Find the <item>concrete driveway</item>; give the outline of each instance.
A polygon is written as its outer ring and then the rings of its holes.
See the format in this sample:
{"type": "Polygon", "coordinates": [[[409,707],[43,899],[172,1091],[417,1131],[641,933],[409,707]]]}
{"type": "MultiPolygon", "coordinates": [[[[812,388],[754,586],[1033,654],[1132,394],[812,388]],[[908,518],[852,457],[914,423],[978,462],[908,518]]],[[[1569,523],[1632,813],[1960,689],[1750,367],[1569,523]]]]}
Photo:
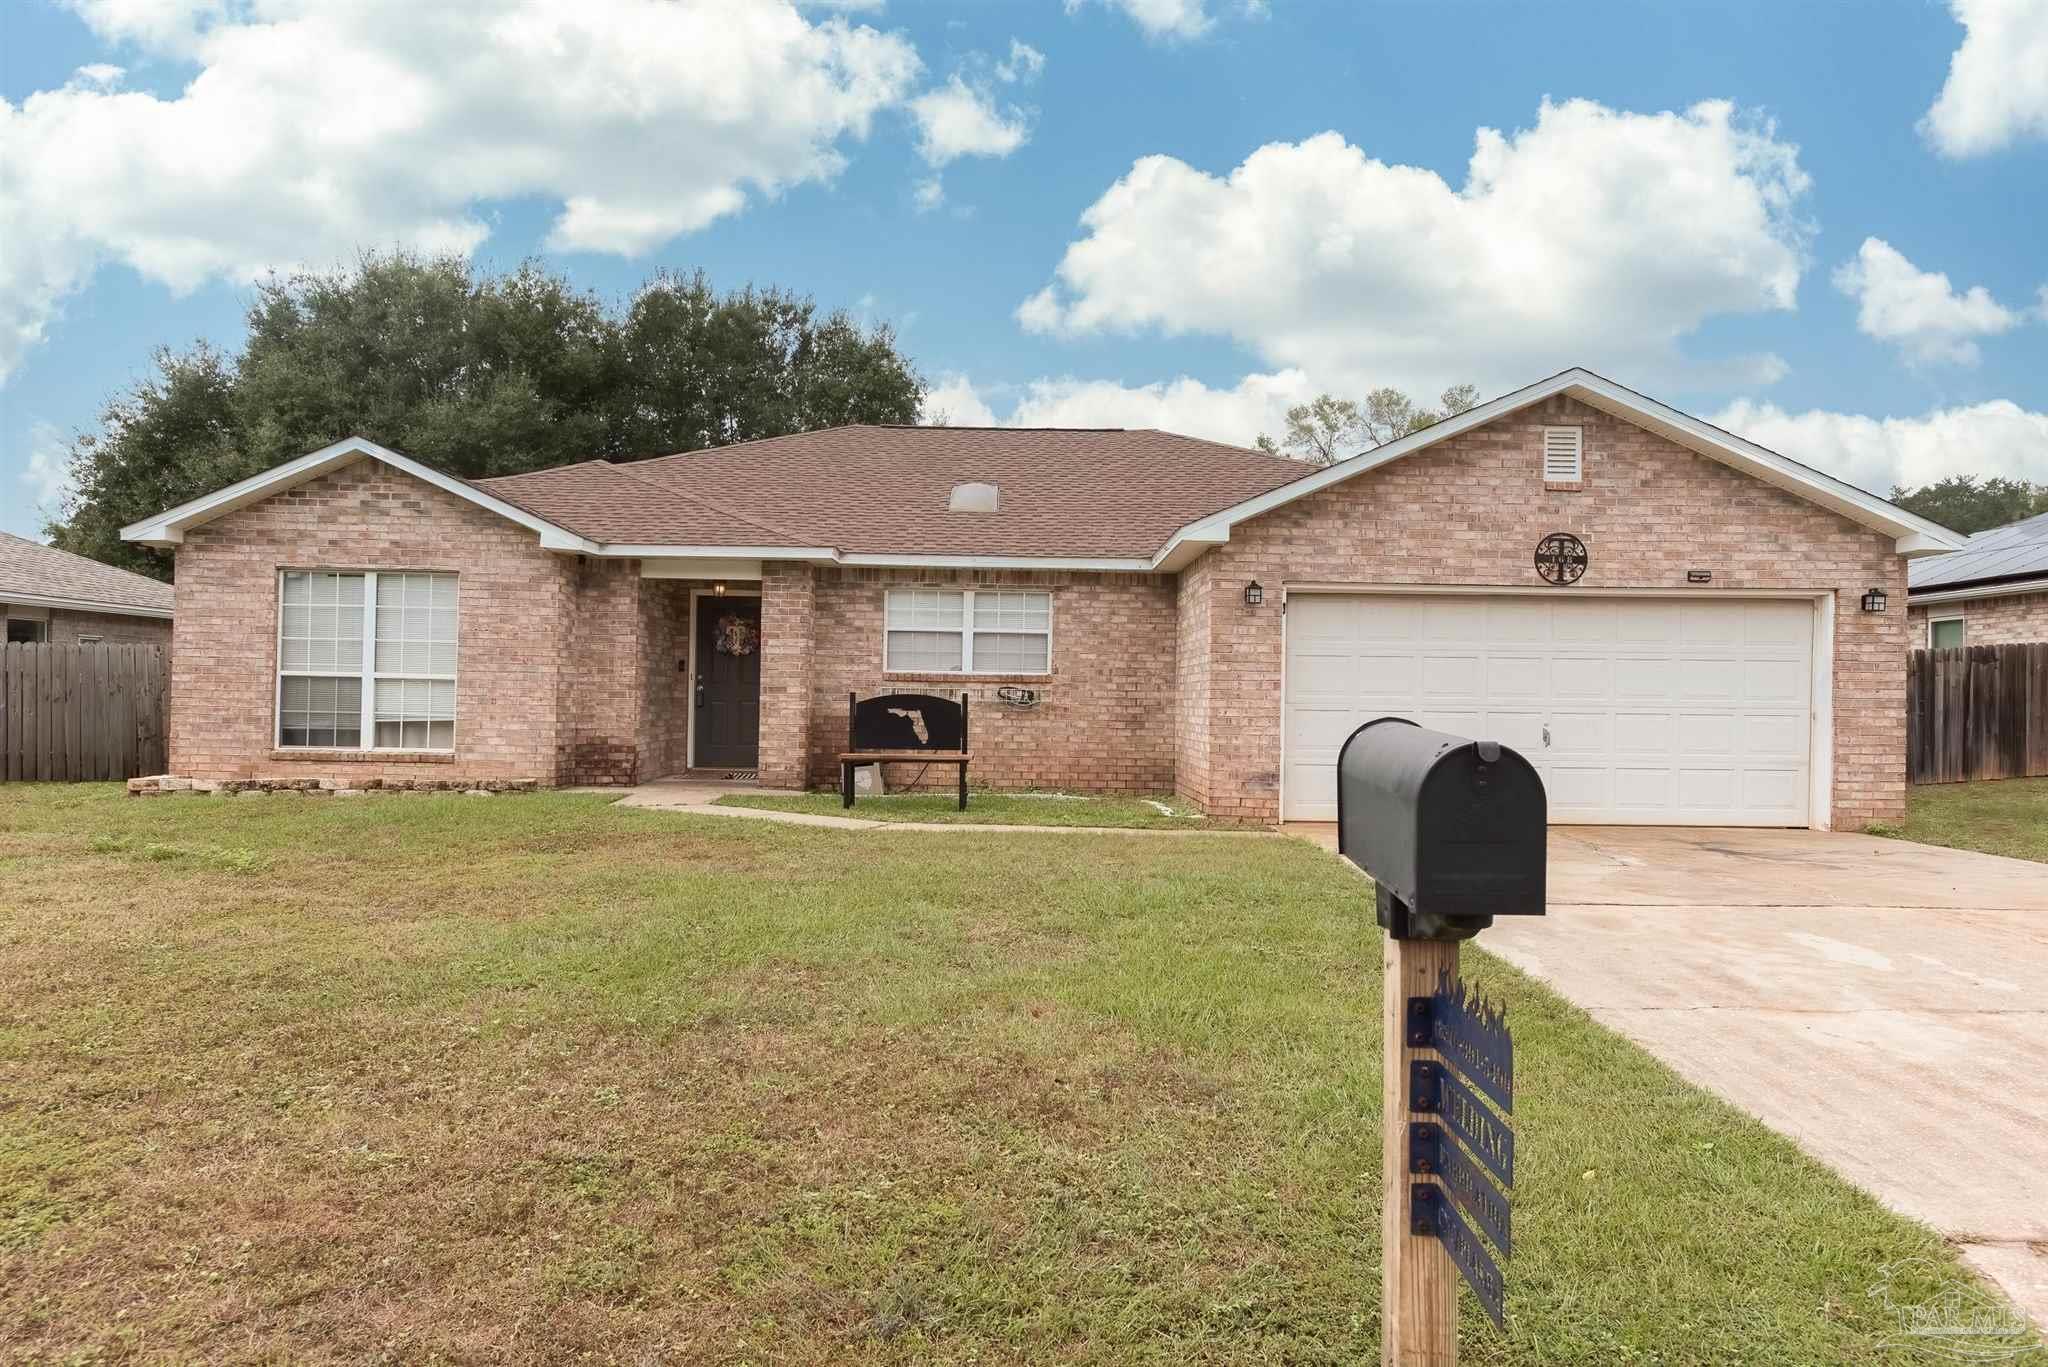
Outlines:
{"type": "Polygon", "coordinates": [[[1850,834],[1770,830],[1553,827],[1548,916],[1500,919],[1479,943],[1550,985],[1681,1073],[1752,1114],[1897,1210],[1926,1222],[1960,1244],[1965,1257],[2048,1329],[2048,865],[1850,834]]]}

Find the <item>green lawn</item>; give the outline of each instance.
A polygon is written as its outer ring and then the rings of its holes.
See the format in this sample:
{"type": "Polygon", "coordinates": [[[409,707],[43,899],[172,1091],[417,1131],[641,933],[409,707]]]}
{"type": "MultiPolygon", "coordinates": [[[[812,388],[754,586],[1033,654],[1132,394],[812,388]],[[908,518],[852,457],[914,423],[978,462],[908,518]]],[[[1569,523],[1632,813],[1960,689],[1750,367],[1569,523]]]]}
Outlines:
{"type": "MultiPolygon", "coordinates": [[[[0,1338],[7,1360],[86,1362],[1357,1363],[1377,1354],[1380,944],[1363,883],[1327,855],[1293,840],[843,832],[616,808],[603,797],[125,798],[111,787],[10,787],[0,792],[0,1338]]],[[[1928,1258],[1904,1294],[1929,1299],[1968,1280],[1942,1245],[1486,954],[1467,950],[1468,975],[1508,1000],[1519,1041],[1519,1187],[1505,1337],[1464,1297],[1466,1363],[1808,1364],[1888,1361],[1878,1284],[1888,1263],[1928,1258]]]]}
{"type": "Polygon", "coordinates": [[[1199,811],[1166,794],[1148,801],[1139,798],[985,792],[970,790],[968,810],[959,811],[956,794],[923,793],[860,797],[852,809],[845,809],[838,793],[738,793],[717,799],[717,805],[734,806],[879,821],[1148,829],[1200,829],[1204,819],[1199,811]],[[1163,813],[1154,802],[1171,809],[1163,813]]]}
{"type": "Polygon", "coordinates": [[[1908,818],[1903,827],[1883,832],[1923,843],[1969,849],[2048,863],[2048,777],[1967,783],[1915,786],[1908,789],[1908,818]]]}

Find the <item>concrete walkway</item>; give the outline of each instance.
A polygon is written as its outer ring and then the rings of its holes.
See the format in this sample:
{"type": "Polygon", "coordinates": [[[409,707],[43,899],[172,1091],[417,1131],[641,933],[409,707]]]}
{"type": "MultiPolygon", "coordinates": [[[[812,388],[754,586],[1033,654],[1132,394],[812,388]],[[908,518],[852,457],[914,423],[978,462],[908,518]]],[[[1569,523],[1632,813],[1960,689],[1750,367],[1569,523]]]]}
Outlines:
{"type": "MultiPolygon", "coordinates": [[[[1961,1255],[2048,1330],[2048,865],[1859,835],[1777,830],[1564,827],[1551,830],[1549,914],[1542,918],[1503,918],[1480,937],[1482,946],[1542,980],[1679,1072],[1768,1124],[1893,1208],[1929,1224],[1960,1246],[1961,1255]]],[[[1329,827],[1298,832],[1333,846],[1329,827]]]]}
{"type": "Polygon", "coordinates": [[[956,833],[1103,834],[1174,838],[1204,835],[1271,838],[1281,833],[1273,830],[1194,827],[1190,829],[1137,828],[1106,826],[1058,826],[1008,823],[958,823],[890,821],[717,805],[717,798],[734,794],[764,795],[778,792],[747,783],[694,779],[666,779],[632,787],[576,788],[563,791],[616,798],[619,806],[846,830],[956,833]]]}

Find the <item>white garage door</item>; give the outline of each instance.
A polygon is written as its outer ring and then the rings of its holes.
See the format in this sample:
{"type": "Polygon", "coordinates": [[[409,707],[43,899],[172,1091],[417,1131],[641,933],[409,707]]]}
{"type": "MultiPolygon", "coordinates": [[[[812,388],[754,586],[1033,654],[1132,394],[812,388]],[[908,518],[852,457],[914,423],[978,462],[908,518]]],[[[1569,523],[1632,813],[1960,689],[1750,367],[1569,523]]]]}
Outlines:
{"type": "Polygon", "coordinates": [[[1335,820],[1335,758],[1354,727],[1377,716],[1398,715],[1435,729],[1508,743],[1532,761],[1544,777],[1553,822],[1805,826],[1809,821],[1813,606],[1810,600],[1602,598],[1562,592],[1556,596],[1294,594],[1287,600],[1284,813],[1291,820],[1335,820]]]}

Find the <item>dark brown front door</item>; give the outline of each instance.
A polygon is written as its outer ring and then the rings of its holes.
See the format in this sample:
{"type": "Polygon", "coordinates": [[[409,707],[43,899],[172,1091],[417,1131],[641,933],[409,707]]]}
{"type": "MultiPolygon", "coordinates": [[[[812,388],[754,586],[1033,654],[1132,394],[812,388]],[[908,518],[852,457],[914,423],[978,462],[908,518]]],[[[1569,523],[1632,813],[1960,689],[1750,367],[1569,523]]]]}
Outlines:
{"type": "Polygon", "coordinates": [[[755,768],[758,764],[758,741],[760,674],[760,599],[706,596],[696,599],[696,623],[694,697],[694,765],[704,768],[755,768]]]}

